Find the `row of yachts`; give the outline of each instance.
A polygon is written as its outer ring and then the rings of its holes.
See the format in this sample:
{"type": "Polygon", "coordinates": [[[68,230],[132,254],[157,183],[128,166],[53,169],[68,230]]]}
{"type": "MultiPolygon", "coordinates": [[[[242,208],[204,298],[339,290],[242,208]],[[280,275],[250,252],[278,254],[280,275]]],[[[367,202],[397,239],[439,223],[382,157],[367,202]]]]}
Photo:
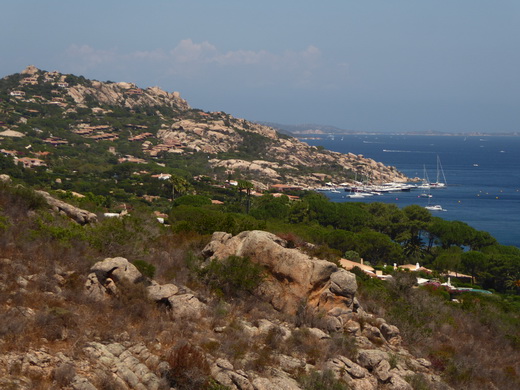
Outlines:
{"type": "Polygon", "coordinates": [[[344,197],[353,198],[363,198],[382,195],[389,193],[409,192],[413,190],[423,190],[423,192],[418,196],[430,198],[431,196],[428,190],[436,188],[441,188],[445,187],[445,183],[440,182],[434,183],[428,183],[416,184],[393,182],[378,185],[374,184],[365,184],[353,185],[345,183],[336,186],[331,183],[324,187],[316,188],[315,191],[337,193],[346,192],[349,194],[344,197]]]}

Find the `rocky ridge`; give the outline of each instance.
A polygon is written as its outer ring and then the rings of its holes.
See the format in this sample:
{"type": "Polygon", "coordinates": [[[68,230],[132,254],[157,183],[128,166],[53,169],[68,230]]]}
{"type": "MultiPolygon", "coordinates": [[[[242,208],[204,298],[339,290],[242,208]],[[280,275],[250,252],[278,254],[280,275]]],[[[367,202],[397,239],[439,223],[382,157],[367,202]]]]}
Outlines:
{"type": "MultiPolygon", "coordinates": [[[[260,135],[266,144],[265,148],[262,153],[262,160],[228,159],[214,158],[209,160],[210,166],[224,168],[228,172],[240,172],[273,183],[280,183],[303,186],[315,186],[327,181],[341,182],[352,181],[354,173],[368,177],[375,182],[406,181],[406,177],[394,168],[364,157],[350,153],[346,154],[323,150],[308,145],[296,139],[282,136],[273,129],[265,126],[230,117],[225,120],[220,118],[206,120],[202,122],[191,120],[184,120],[173,123],[170,127],[159,131],[157,136],[167,143],[170,140],[179,142],[187,148],[213,155],[220,153],[234,152],[238,146],[246,142],[247,133],[260,135]],[[334,174],[321,172],[325,166],[336,172],[334,174]],[[231,125],[225,123],[231,119],[231,125]]],[[[249,142],[261,142],[257,139],[249,142]]]]}
{"type": "Polygon", "coordinates": [[[90,86],[76,85],[68,88],[67,92],[77,104],[85,104],[88,96],[103,104],[118,106],[122,106],[130,109],[141,106],[158,106],[163,105],[177,109],[186,110],[190,108],[187,102],[181,98],[178,92],[169,93],[157,87],[152,87],[145,89],[137,89],[134,84],[122,82],[109,84],[93,80],[90,86]]]}

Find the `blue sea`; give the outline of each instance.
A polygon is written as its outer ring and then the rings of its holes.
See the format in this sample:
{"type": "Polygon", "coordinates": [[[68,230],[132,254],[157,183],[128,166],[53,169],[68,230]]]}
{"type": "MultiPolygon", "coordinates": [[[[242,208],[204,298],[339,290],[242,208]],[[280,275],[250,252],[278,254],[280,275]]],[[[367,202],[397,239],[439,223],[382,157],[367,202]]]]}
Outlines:
{"type": "MultiPolygon", "coordinates": [[[[304,139],[308,144],[316,146],[321,145],[327,149],[343,153],[351,152],[395,167],[409,177],[424,177],[424,165],[430,181],[435,181],[437,176],[437,156],[439,156],[448,186],[444,188],[431,190],[430,204],[440,204],[446,211],[431,212],[435,215],[445,219],[462,221],[479,230],[488,231],[503,245],[514,245],[520,247],[520,137],[492,136],[424,136],[400,135],[335,135],[325,136],[321,139],[304,139]]],[[[331,200],[339,202],[348,202],[353,201],[394,203],[401,207],[412,204],[427,205],[429,199],[418,197],[420,190],[408,192],[396,193],[362,199],[350,199],[345,197],[345,193],[327,193],[331,200]]]]}

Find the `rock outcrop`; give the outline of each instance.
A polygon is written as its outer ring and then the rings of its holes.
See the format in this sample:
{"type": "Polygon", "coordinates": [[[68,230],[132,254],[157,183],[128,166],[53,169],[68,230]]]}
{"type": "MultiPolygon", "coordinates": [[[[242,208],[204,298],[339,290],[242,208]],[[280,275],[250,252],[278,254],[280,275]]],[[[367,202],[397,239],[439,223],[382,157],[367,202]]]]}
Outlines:
{"type": "Polygon", "coordinates": [[[180,110],[186,110],[190,108],[187,102],[181,98],[178,92],[169,93],[157,87],[142,89],[137,89],[133,84],[127,83],[105,83],[97,81],[92,81],[90,85],[84,85],[80,84],[67,88],[68,95],[72,97],[77,104],[84,104],[89,99],[94,98],[103,104],[112,105],[120,105],[124,107],[131,108],[142,106],[165,106],[180,110]]]}
{"type": "Polygon", "coordinates": [[[223,259],[231,255],[246,256],[267,269],[267,277],[258,288],[258,294],[273,305],[277,309],[291,314],[295,314],[302,302],[326,312],[339,308],[352,311],[354,307],[354,298],[357,287],[354,275],[330,262],[311,257],[296,249],[286,247],[286,242],[273,234],[263,231],[245,231],[234,237],[228,234],[220,232],[214,233],[211,242],[203,249],[203,255],[209,259],[223,259]]]}
{"type": "Polygon", "coordinates": [[[367,174],[376,182],[403,181],[408,179],[393,167],[389,167],[360,155],[345,154],[319,149],[293,138],[282,137],[272,128],[222,114],[215,114],[202,120],[184,119],[164,127],[156,136],[166,144],[177,144],[177,148],[172,147],[171,152],[180,153],[189,153],[189,151],[203,152],[211,155],[236,151],[243,143],[264,143],[263,150],[257,150],[262,158],[251,161],[240,159],[228,159],[213,158],[208,161],[212,168],[225,168],[227,172],[238,172],[271,183],[282,183],[306,187],[319,185],[325,181],[343,182],[352,180],[352,172],[367,174]],[[331,166],[335,166],[334,173],[302,173],[300,167],[312,168],[318,171],[331,166]]]}
{"type": "Polygon", "coordinates": [[[44,198],[49,205],[54,211],[67,216],[82,225],[93,223],[97,222],[97,215],[88,211],[71,205],[65,202],[52,197],[49,193],[44,191],[39,190],[35,192],[44,197],[44,198]]]}
{"type": "Polygon", "coordinates": [[[172,284],[166,284],[162,285],[143,276],[135,266],[126,259],[121,257],[107,258],[102,261],[95,263],[91,268],[84,286],[85,294],[91,299],[97,301],[103,301],[120,294],[120,289],[119,284],[124,283],[131,285],[140,285],[146,288],[147,294],[149,299],[166,306],[171,310],[173,314],[179,317],[200,317],[206,308],[206,305],[197,298],[189,289],[172,284]]]}

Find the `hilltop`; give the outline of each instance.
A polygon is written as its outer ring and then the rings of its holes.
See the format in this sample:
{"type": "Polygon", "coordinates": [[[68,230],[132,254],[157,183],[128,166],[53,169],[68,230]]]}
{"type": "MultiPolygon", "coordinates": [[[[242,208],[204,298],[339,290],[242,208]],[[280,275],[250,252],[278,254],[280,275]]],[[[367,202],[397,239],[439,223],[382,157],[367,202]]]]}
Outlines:
{"type": "Polygon", "coordinates": [[[30,65],[20,73],[4,77],[0,82],[0,133],[3,154],[13,157],[30,169],[44,165],[49,172],[62,171],[62,180],[76,181],[66,168],[92,161],[96,155],[97,163],[107,164],[105,171],[112,163],[163,164],[167,171],[172,168],[182,169],[193,176],[203,174],[214,180],[239,179],[252,181],[260,189],[267,189],[272,183],[305,188],[322,185],[326,182],[349,182],[357,175],[373,181],[403,181],[407,178],[395,169],[358,155],[337,153],[310,146],[296,139],[278,132],[273,128],[233,117],[223,112],[205,112],[190,107],[178,92],[166,92],[158,87],[140,88],[133,83],[89,80],[81,76],[44,71],[30,65]]]}

